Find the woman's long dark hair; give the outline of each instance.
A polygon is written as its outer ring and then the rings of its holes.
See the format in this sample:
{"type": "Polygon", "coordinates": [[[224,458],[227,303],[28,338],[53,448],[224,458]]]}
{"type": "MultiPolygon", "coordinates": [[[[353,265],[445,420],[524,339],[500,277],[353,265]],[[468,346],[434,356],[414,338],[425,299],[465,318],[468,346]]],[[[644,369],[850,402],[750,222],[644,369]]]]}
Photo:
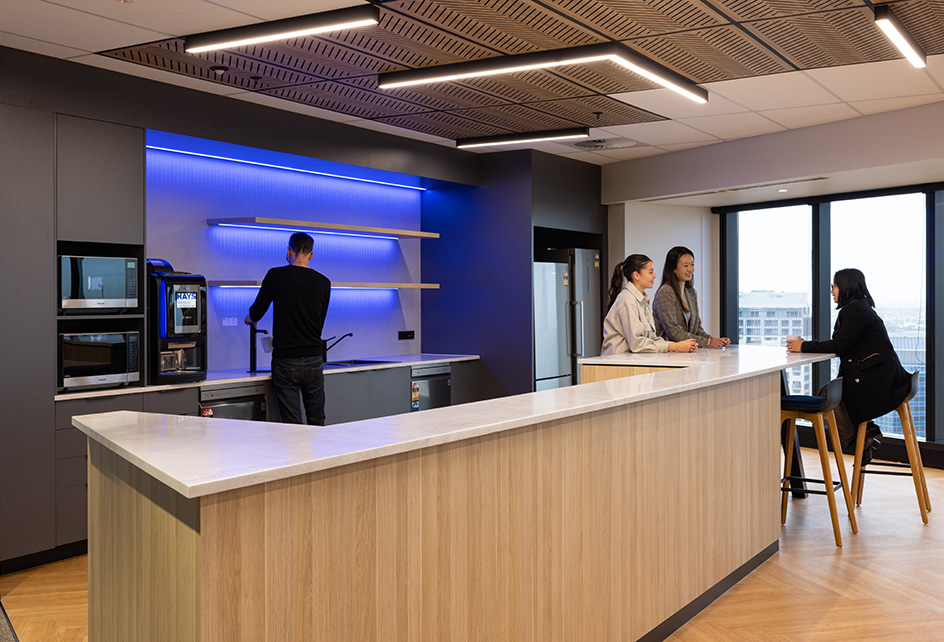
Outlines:
{"type": "MultiPolygon", "coordinates": [[[[675,273],[677,267],[679,262],[684,255],[691,255],[694,260],[694,253],[689,249],[683,246],[675,246],[669,250],[666,256],[666,260],[661,285],[668,284],[672,286],[672,290],[678,295],[680,288],[680,283],[675,273]]],[[[684,283],[687,289],[693,289],[693,279],[684,283]]]]}
{"type": "Polygon", "coordinates": [[[622,262],[616,266],[612,275],[609,291],[609,302],[607,308],[609,311],[623,287],[623,278],[632,283],[632,274],[643,270],[646,264],[650,263],[652,259],[642,254],[631,254],[622,262]]]}
{"type": "Polygon", "coordinates": [[[860,270],[852,268],[846,268],[836,272],[833,279],[833,283],[839,290],[837,298],[837,308],[840,308],[850,302],[855,300],[864,299],[874,308],[875,304],[873,299],[867,288],[864,275],[860,270]]]}

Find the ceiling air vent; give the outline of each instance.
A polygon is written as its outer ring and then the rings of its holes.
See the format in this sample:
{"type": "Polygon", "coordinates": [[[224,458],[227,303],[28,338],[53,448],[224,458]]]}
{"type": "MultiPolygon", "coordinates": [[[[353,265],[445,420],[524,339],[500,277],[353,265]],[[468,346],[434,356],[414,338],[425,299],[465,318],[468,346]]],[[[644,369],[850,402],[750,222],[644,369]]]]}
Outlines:
{"type": "Polygon", "coordinates": [[[638,142],[627,139],[593,139],[589,140],[581,140],[570,144],[575,148],[587,151],[597,151],[622,149],[639,146],[638,142]]]}

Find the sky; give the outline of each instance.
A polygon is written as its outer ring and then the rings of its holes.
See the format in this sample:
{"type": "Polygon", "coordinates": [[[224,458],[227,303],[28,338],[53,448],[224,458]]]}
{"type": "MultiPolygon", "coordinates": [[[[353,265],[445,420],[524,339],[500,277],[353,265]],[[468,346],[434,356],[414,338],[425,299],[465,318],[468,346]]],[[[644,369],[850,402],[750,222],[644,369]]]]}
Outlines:
{"type": "MultiPolygon", "coordinates": [[[[831,273],[842,268],[853,267],[862,270],[877,307],[923,307],[925,287],[925,194],[920,193],[833,202],[831,208],[831,273]]],[[[803,206],[747,211],[739,214],[739,230],[740,290],[810,291],[812,267],[811,228],[811,206],[803,206]]]]}

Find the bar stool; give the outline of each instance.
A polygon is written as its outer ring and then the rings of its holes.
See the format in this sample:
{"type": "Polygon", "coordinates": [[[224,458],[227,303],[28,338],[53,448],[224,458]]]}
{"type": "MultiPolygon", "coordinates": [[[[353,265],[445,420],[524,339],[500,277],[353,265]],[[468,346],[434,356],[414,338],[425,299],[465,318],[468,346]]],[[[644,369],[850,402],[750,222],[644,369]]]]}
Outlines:
{"type": "Polygon", "coordinates": [[[869,470],[862,463],[867,422],[859,423],[858,428],[853,475],[853,489],[856,495],[856,504],[861,505],[865,474],[899,475],[897,476],[911,475],[914,482],[919,510],[924,524],[928,523],[927,513],[931,511],[931,507],[919,445],[916,435],[912,413],[910,407],[910,400],[915,397],[919,389],[920,370],[911,375],[911,388],[909,393],[896,410],[899,416],[909,462],[908,464],[894,462],[874,461],[870,465],[892,468],[910,468],[910,472],[904,472],[888,470],[869,470]]]}
{"type": "Polygon", "coordinates": [[[793,482],[806,482],[824,484],[825,490],[806,489],[806,493],[826,495],[831,516],[836,546],[841,548],[842,544],[834,491],[841,487],[854,534],[857,533],[857,526],[842,456],[834,411],[841,401],[842,381],[841,377],[830,382],[827,387],[826,397],[804,396],[781,396],[781,424],[785,421],[789,421],[789,432],[786,440],[787,450],[782,482],[781,515],[782,525],[786,522],[787,498],[793,482]],[[823,479],[814,479],[790,475],[794,450],[797,418],[809,421],[813,424],[822,468],[823,479]],[[828,424],[840,481],[834,483],[831,478],[824,424],[824,417],[828,424]]]}

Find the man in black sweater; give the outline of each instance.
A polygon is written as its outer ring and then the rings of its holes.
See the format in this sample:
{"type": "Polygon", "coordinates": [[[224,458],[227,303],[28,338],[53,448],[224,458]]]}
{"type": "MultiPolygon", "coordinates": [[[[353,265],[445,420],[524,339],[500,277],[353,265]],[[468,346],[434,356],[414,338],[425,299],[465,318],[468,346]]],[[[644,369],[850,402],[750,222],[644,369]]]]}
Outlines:
{"type": "Polygon", "coordinates": [[[328,278],[308,266],[313,254],[313,240],[307,233],[297,232],[290,237],[286,258],[289,265],[270,269],[265,276],[259,292],[245,319],[246,324],[254,324],[264,316],[270,305],[274,305],[273,326],[272,381],[281,418],[284,423],[303,423],[299,395],[304,404],[308,425],[325,425],[325,402],[322,364],[323,344],[321,337],[329,302],[331,285],[328,278]]]}

